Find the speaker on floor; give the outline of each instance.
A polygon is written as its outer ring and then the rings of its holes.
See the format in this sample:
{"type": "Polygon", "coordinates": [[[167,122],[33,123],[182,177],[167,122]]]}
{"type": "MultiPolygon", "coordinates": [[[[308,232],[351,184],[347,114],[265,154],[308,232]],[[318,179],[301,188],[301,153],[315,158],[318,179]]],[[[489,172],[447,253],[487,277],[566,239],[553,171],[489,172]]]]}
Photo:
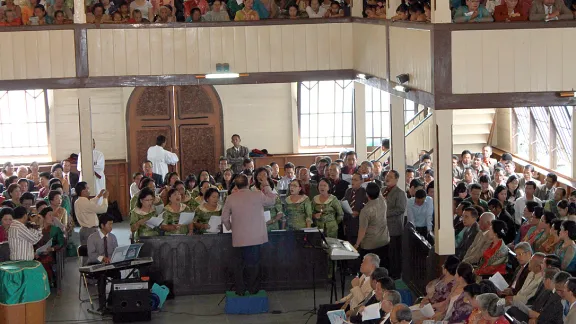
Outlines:
{"type": "Polygon", "coordinates": [[[150,291],[147,287],[147,284],[139,285],[135,283],[125,283],[123,279],[118,281],[113,281],[112,287],[109,298],[109,305],[110,309],[113,314],[113,322],[115,323],[151,321],[151,295],[150,291]]]}

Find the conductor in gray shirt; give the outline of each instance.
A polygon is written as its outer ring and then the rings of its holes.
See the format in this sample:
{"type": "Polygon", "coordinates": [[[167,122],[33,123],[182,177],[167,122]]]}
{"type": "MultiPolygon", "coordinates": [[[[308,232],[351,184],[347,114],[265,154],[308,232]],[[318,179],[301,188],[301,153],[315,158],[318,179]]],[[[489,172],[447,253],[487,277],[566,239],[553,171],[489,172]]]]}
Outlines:
{"type": "MultiPolygon", "coordinates": [[[[99,217],[99,227],[98,231],[90,235],[87,242],[88,260],[88,264],[107,264],[111,263],[111,259],[115,248],[118,246],[118,242],[114,234],[111,233],[113,224],[113,219],[107,215],[103,215],[99,217]]],[[[120,275],[119,271],[105,271],[101,272],[98,281],[98,287],[99,305],[98,312],[107,313],[106,304],[106,278],[108,277],[120,279],[120,275]]]]}

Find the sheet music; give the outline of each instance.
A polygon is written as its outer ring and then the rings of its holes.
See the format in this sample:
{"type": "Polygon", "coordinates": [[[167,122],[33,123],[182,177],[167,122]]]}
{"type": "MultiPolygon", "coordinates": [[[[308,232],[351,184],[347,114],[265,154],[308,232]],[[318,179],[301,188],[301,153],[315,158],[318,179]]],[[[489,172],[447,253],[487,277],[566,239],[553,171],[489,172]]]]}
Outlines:
{"type": "Polygon", "coordinates": [[[180,215],[179,221],[178,224],[181,225],[188,225],[192,223],[194,218],[195,214],[194,212],[182,212],[180,215]]]}
{"type": "Polygon", "coordinates": [[[218,227],[222,224],[221,220],[221,216],[211,216],[211,217],[208,224],[209,224],[210,228],[206,230],[207,232],[212,233],[218,233],[219,231],[218,227]]]}
{"type": "Polygon", "coordinates": [[[420,305],[415,305],[410,307],[410,308],[412,311],[419,310],[425,318],[426,317],[431,317],[435,314],[432,305],[429,303],[420,308],[420,305]]]}
{"type": "Polygon", "coordinates": [[[348,201],[344,199],[344,200],[341,201],[341,205],[345,213],[350,214],[354,213],[348,201]]]}
{"type": "Polygon", "coordinates": [[[342,180],[347,181],[345,182],[351,183],[352,179],[352,175],[346,174],[342,174],[342,180]]]}
{"type": "Polygon", "coordinates": [[[52,240],[51,238],[48,242],[36,250],[36,254],[41,254],[48,251],[46,250],[51,247],[52,247],[52,240]]]}
{"type": "Polygon", "coordinates": [[[264,211],[264,218],[265,222],[267,222],[271,220],[271,215],[270,211],[264,211]]]}
{"type": "Polygon", "coordinates": [[[496,287],[499,291],[503,291],[505,289],[509,287],[509,285],[501,274],[497,272],[492,276],[489,279],[496,287]]]}
{"type": "Polygon", "coordinates": [[[362,321],[366,321],[380,318],[380,303],[376,303],[365,307],[363,312],[362,313],[362,321]]]}
{"type": "Polygon", "coordinates": [[[163,221],[163,218],[160,216],[156,217],[152,217],[145,223],[149,228],[153,229],[161,225],[163,221]]]}
{"type": "Polygon", "coordinates": [[[154,206],[156,211],[156,214],[160,216],[163,213],[164,209],[164,205],[162,204],[158,205],[156,205],[154,206]]]}
{"type": "Polygon", "coordinates": [[[341,310],[328,311],[327,314],[331,324],[339,324],[346,323],[346,316],[345,311],[340,309],[341,310]]]}

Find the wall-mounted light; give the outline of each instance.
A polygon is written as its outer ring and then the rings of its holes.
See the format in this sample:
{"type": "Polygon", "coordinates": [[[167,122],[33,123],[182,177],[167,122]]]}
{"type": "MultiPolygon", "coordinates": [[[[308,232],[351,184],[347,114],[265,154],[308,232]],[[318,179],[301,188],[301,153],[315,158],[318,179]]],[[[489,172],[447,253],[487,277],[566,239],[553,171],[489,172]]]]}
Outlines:
{"type": "Polygon", "coordinates": [[[561,97],[576,97],[576,92],[572,91],[567,91],[565,92],[560,92],[559,95],[561,97]]]}
{"type": "Polygon", "coordinates": [[[401,74],[397,76],[396,75],[396,79],[399,84],[403,84],[408,82],[410,79],[410,78],[409,74],[401,74]]]}
{"type": "Polygon", "coordinates": [[[406,93],[410,91],[410,88],[406,87],[402,85],[396,85],[393,89],[399,92],[404,92],[406,93]]]}
{"type": "Polygon", "coordinates": [[[248,74],[242,73],[244,74],[234,73],[210,73],[212,74],[200,75],[199,75],[194,76],[198,79],[228,79],[248,76],[248,74]]]}

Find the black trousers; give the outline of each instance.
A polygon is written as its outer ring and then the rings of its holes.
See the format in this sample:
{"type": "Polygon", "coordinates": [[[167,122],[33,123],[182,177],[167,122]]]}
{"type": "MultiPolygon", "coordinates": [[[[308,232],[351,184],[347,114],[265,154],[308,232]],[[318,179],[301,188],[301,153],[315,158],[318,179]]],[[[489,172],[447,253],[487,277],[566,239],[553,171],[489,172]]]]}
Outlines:
{"type": "Polygon", "coordinates": [[[99,309],[104,309],[106,306],[107,301],[106,294],[106,282],[107,278],[116,279],[121,279],[121,276],[120,271],[116,270],[108,270],[110,271],[105,271],[101,274],[98,277],[98,283],[97,281],[98,289],[99,309]]]}
{"type": "Polygon", "coordinates": [[[234,270],[235,280],[235,289],[237,294],[242,294],[247,290],[252,294],[258,292],[260,288],[260,253],[261,245],[256,245],[252,246],[240,247],[235,248],[237,257],[235,271],[234,270]]]}
{"type": "Polygon", "coordinates": [[[364,256],[370,253],[377,254],[380,259],[380,267],[385,267],[386,269],[390,269],[389,252],[389,245],[387,245],[374,249],[360,249],[359,254],[360,252],[360,260],[363,260],[364,256]]]}
{"type": "Polygon", "coordinates": [[[341,309],[343,307],[344,303],[337,303],[335,304],[326,304],[320,305],[318,310],[317,317],[317,324],[330,324],[330,321],[327,315],[327,312],[341,309]]]}
{"type": "Polygon", "coordinates": [[[400,235],[398,236],[390,236],[389,252],[389,268],[388,268],[390,276],[394,279],[398,279],[401,278],[402,264],[402,236],[400,235]]]}

